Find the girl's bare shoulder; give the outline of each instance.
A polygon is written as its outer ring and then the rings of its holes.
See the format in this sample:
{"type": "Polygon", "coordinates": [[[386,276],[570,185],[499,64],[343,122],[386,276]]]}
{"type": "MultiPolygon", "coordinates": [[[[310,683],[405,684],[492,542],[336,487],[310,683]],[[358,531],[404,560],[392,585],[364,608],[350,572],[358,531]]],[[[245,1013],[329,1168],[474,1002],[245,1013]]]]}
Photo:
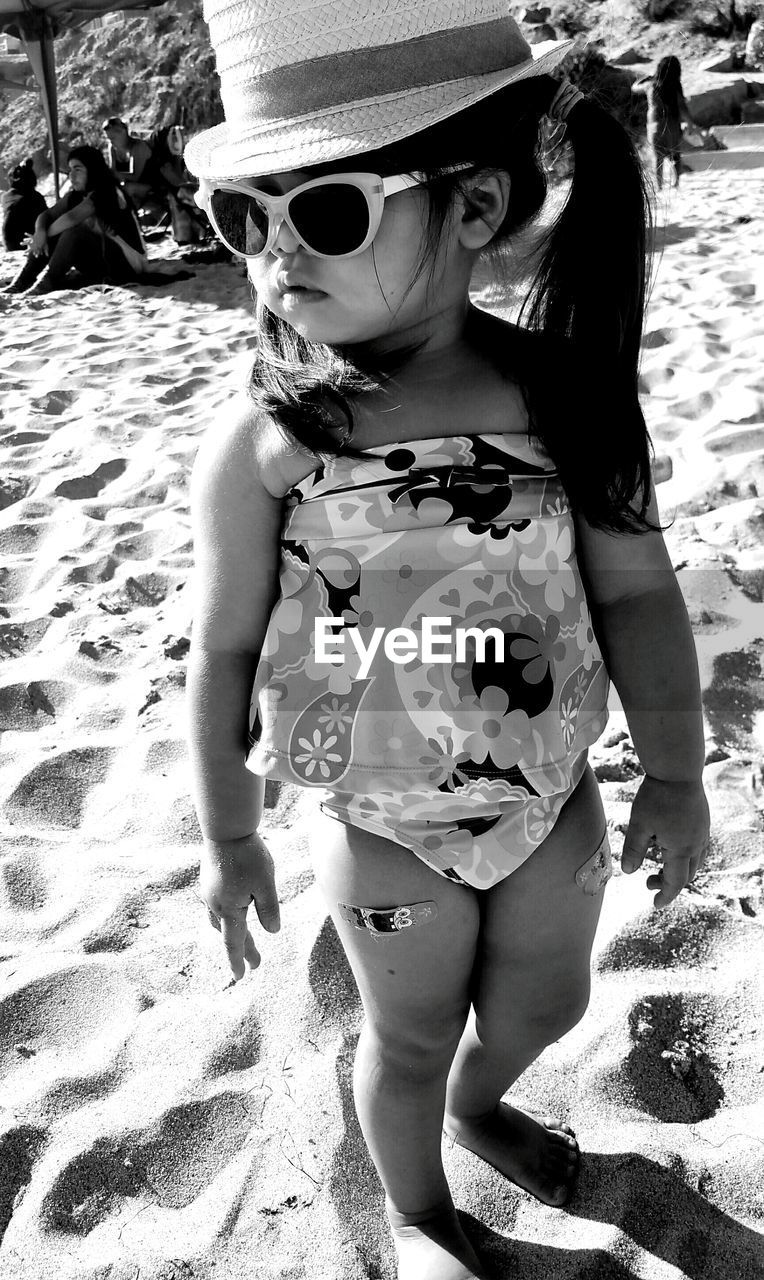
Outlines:
{"type": "Polygon", "coordinates": [[[211,425],[202,441],[194,467],[195,483],[214,482],[215,477],[237,476],[238,482],[250,483],[272,498],[280,501],[295,484],[316,469],[318,459],[308,451],[290,444],[275,422],[242,396],[233,405],[225,423],[211,425]]]}

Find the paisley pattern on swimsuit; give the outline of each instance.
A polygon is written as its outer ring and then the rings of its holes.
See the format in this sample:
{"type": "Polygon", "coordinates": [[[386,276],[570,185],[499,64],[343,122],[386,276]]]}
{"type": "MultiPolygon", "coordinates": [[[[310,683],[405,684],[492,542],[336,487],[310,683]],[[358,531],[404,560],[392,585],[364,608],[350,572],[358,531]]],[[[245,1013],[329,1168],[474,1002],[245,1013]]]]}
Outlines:
{"type": "Polygon", "coordinates": [[[410,847],[442,874],[487,888],[520,864],[545,837],[584,769],[586,748],[601,734],[607,719],[608,676],[596,641],[575,553],[573,522],[567,499],[551,460],[538,444],[518,435],[468,435],[379,446],[362,460],[339,456],[319,468],[288,494],[282,538],[281,593],[270,619],[252,694],[248,767],[256,773],[327,790],[326,811],[410,847]],[[451,628],[496,629],[505,637],[503,662],[489,639],[482,654],[468,633],[463,661],[454,656],[452,640],[442,646],[447,661],[424,660],[420,647],[404,664],[391,661],[380,644],[365,675],[349,633],[356,629],[367,648],[375,628],[407,628],[420,637],[423,618],[442,618],[444,642],[451,628]],[[342,666],[317,661],[316,621],[328,617],[342,618],[342,666]]]}

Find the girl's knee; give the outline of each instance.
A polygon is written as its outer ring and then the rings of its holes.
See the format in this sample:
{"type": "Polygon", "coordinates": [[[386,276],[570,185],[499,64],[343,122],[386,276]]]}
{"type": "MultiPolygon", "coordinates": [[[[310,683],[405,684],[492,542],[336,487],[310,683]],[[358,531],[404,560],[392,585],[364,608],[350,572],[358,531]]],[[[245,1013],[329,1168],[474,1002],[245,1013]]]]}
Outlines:
{"type": "Polygon", "coordinates": [[[365,1071],[395,1073],[420,1082],[430,1081],[446,1075],[460,1039],[466,1021],[467,1007],[460,1010],[450,1010],[446,1013],[416,1011],[409,1016],[397,1018],[384,1017],[368,1018],[363,1032],[359,1053],[365,1071]]]}
{"type": "Polygon", "coordinates": [[[576,982],[562,982],[548,991],[543,1000],[537,1000],[532,1008],[528,1012],[529,1019],[539,1031],[545,1034],[548,1044],[558,1039],[581,1021],[588,1007],[591,985],[589,973],[576,982]]]}

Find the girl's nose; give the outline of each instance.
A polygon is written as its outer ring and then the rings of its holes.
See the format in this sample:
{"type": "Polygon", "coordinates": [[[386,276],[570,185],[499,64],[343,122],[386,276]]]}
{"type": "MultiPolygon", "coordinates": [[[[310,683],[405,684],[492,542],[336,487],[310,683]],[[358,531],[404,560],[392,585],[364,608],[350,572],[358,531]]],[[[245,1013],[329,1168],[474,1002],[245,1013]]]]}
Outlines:
{"type": "Polygon", "coordinates": [[[272,252],[277,251],[283,254],[294,254],[301,246],[301,242],[289,227],[285,220],[282,218],[279,223],[273,245],[272,252]]]}

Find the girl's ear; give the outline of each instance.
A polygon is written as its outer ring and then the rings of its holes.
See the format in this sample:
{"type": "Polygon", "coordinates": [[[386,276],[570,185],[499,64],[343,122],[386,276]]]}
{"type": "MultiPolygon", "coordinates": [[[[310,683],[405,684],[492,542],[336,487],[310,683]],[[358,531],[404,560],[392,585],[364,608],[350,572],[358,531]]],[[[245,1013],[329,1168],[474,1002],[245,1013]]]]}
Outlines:
{"type": "Polygon", "coordinates": [[[502,170],[495,170],[478,176],[465,182],[462,193],[463,202],[459,227],[459,241],[464,248],[475,250],[482,249],[490,242],[506,217],[509,205],[510,181],[509,174],[502,170]]]}

